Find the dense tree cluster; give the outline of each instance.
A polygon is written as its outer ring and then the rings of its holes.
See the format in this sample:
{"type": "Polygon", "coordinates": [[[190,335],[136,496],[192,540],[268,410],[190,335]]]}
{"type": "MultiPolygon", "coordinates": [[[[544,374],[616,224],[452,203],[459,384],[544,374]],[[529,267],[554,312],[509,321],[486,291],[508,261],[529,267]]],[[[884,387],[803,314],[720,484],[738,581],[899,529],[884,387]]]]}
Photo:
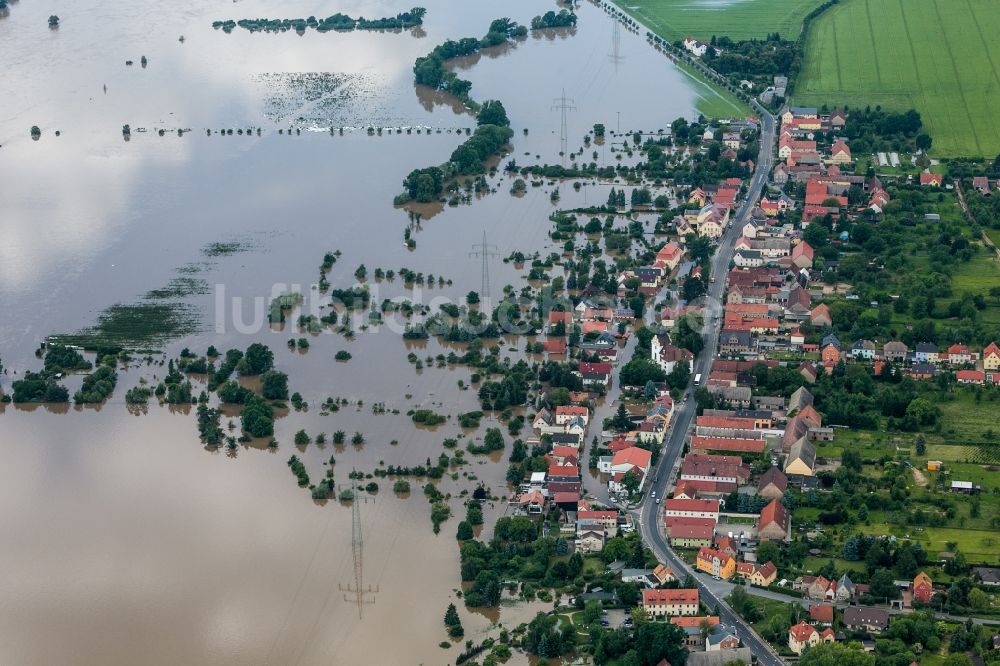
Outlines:
{"type": "Polygon", "coordinates": [[[400,13],[395,16],[375,19],[355,18],[339,13],[320,19],[315,17],[288,19],[269,19],[265,18],[233,20],[217,20],[212,23],[213,28],[221,29],[228,34],[237,26],[251,32],[285,32],[291,30],[301,33],[308,28],[319,32],[365,30],[393,30],[406,29],[422,25],[426,10],[421,7],[415,7],[407,12],[400,13]]]}

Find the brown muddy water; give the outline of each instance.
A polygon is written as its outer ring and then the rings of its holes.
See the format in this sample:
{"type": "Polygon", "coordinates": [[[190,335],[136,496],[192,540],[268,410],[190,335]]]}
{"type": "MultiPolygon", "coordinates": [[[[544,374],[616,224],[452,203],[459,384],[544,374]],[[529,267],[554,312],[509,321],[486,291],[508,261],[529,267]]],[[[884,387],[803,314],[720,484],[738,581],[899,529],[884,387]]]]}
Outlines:
{"type": "MultiPolygon", "coordinates": [[[[464,512],[459,494],[481,481],[502,497],[505,462],[474,456],[439,488],[452,494],[452,516],[435,536],[418,482],[407,499],[392,494],[390,479],[360,507],[365,539],[365,580],[380,589],[362,619],[337,586],[353,582],[350,507],[313,503],[284,463],[295,452],[316,480],[333,454],[337,484],[347,484],[350,469],[371,472],[380,464],[414,465],[439,455],[443,438],[461,435],[453,415],[478,408],[466,369],[413,368],[406,355],[433,356],[451,350],[435,341],[407,345],[389,325],[356,332],[355,339],[254,325],[254,306],[285,290],[301,290],[312,308],[318,264],[327,249],[343,252],[328,278],[335,288],[352,286],[356,267],[417,270],[452,280],[451,286],[409,290],[400,281],[371,283],[377,297],[460,298],[480,287],[481,261],[468,255],[485,232],[501,254],[561,251],[548,240],[551,184],[530,188],[524,197],[509,196],[510,178],[491,179],[498,193],[424,217],[412,252],[401,242],[408,215],[390,204],[409,170],[444,161],[474,121],[444,97],[413,87],[411,62],[445,39],[483,35],[490,21],[504,14],[524,24],[555,4],[522,0],[502,3],[429,1],[423,28],[401,33],[224,34],[211,28],[212,20],[263,16],[392,15],[415,4],[395,1],[81,2],[48,5],[19,0],[0,21],[0,181],[0,357],[9,370],[0,387],[39,364],[31,353],[45,336],[88,327],[108,305],[130,303],[184,275],[194,275],[208,287],[184,300],[200,312],[199,332],[168,344],[167,353],[267,343],[311,408],[277,420],[277,451],[256,444],[209,452],[199,443],[193,414],[154,405],[139,415],[124,406],[126,388],[165,375],[165,368],[138,363],[122,371],[112,400],[99,408],[6,407],[0,414],[0,664],[127,664],[449,663],[461,648],[442,650],[444,609],[460,585],[455,529],[464,512]],[[295,448],[291,436],[297,431],[365,433],[365,446],[295,448]],[[405,413],[417,405],[453,416],[436,429],[415,429],[405,413]],[[367,135],[368,126],[433,128],[431,133],[367,135]],[[262,136],[206,136],[205,129],[262,128],[262,136]],[[325,417],[318,405],[329,396],[348,398],[353,404],[325,417]],[[286,340],[309,336],[309,352],[287,351],[286,340]],[[205,252],[213,243],[236,243],[239,252],[205,252]],[[372,414],[376,401],[401,413],[372,414]],[[347,364],[332,359],[342,348],[354,356],[347,364]],[[62,19],[57,31],[46,26],[52,12],[62,19]],[[278,128],[297,127],[302,134],[278,135],[278,128]],[[133,128],[130,142],[121,140],[125,122],[133,128]],[[39,141],[28,136],[32,124],[43,130],[39,141]]],[[[473,84],[474,99],[501,98],[515,128],[513,156],[519,164],[558,163],[560,116],[550,106],[563,90],[576,101],[568,120],[571,152],[594,123],[656,132],[678,116],[694,117],[697,95],[683,75],[638,36],[622,29],[615,60],[612,22],[598,6],[583,2],[576,30],[545,32],[456,64],[473,84]]],[[[528,619],[546,604],[504,605],[498,614],[469,613],[458,603],[468,638],[477,640],[528,619]]],[[[588,183],[577,192],[561,183],[559,207],[604,203],[610,184],[588,183]]],[[[497,260],[491,263],[492,292],[525,286],[525,270],[497,260]]],[[[611,135],[597,157],[600,164],[616,163],[611,135]]],[[[520,358],[523,339],[502,343],[504,354],[520,358]]],[[[502,509],[487,509],[488,529],[502,509]]]]}

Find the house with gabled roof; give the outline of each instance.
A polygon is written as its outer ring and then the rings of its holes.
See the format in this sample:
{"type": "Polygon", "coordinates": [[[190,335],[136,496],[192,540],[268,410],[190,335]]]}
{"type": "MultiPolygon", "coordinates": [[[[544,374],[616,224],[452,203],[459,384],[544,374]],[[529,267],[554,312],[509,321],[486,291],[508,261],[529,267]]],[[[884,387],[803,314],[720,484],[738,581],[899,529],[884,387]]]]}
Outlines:
{"type": "Polygon", "coordinates": [[[816,450],[814,445],[809,440],[807,436],[803,436],[794,442],[785,461],[784,470],[787,475],[809,476],[813,476],[815,467],[816,457],[816,450]]]}
{"type": "Polygon", "coordinates": [[[984,370],[988,371],[1000,369],[1000,347],[996,343],[991,341],[988,346],[982,352],[984,370]]]}
{"type": "Polygon", "coordinates": [[[786,476],[777,466],[771,466],[760,478],[758,482],[758,495],[767,498],[774,500],[779,500],[783,497],[786,490],[788,481],[786,476]]]}
{"type": "Polygon", "coordinates": [[[762,540],[788,541],[791,522],[787,510],[780,500],[774,499],[761,510],[758,520],[758,536],[762,540]]]}
{"type": "Polygon", "coordinates": [[[821,303],[814,308],[811,312],[810,317],[812,325],[818,327],[832,326],[832,318],[828,306],[821,303]]]}
{"type": "Polygon", "coordinates": [[[642,591],[641,605],[651,617],[680,616],[692,616],[697,613],[699,604],[699,589],[682,589],[647,589],[642,591]]]}
{"type": "Polygon", "coordinates": [[[943,183],[943,175],[932,173],[928,171],[920,172],[919,179],[920,186],[931,187],[941,187],[943,183]]]}
{"type": "Polygon", "coordinates": [[[846,142],[842,139],[838,139],[832,144],[830,157],[828,163],[841,165],[852,163],[852,157],[850,149],[846,142]]]}
{"type": "Polygon", "coordinates": [[[797,655],[801,655],[805,649],[817,645],[820,641],[819,633],[813,626],[803,621],[789,629],[788,636],[788,647],[790,651],[797,655]]]}

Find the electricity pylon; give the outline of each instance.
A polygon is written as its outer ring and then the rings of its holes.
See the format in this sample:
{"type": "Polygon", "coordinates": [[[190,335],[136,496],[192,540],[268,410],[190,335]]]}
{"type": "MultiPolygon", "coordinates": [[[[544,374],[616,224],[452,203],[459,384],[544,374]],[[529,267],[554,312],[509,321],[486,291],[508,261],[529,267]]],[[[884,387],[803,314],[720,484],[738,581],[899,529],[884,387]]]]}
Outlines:
{"type": "Polygon", "coordinates": [[[565,166],[566,157],[568,150],[568,134],[567,111],[576,111],[575,100],[566,97],[564,88],[560,98],[555,98],[551,107],[552,110],[559,110],[561,113],[561,120],[560,139],[562,162],[565,166]]]}
{"type": "Polygon", "coordinates": [[[482,257],[481,291],[480,296],[481,301],[485,301],[490,296],[490,287],[489,260],[498,256],[496,245],[487,243],[486,233],[484,230],[482,243],[472,245],[473,251],[469,253],[470,257],[482,257]]]}
{"type": "Polygon", "coordinates": [[[354,572],[354,581],[353,585],[340,586],[340,591],[345,592],[344,601],[357,604],[359,619],[362,619],[364,606],[374,604],[375,600],[373,595],[379,591],[378,586],[365,585],[364,581],[363,558],[363,542],[360,513],[360,507],[361,499],[358,494],[356,483],[352,483],[352,552],[354,572]]]}

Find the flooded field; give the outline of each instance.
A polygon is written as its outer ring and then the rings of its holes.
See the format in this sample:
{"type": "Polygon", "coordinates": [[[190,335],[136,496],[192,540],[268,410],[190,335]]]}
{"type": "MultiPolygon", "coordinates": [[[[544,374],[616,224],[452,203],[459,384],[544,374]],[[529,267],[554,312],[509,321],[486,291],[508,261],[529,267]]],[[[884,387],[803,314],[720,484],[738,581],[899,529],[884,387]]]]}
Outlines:
{"type": "MultiPolygon", "coordinates": [[[[474,456],[438,484],[454,513],[435,536],[419,481],[407,498],[396,495],[388,479],[360,505],[365,543],[365,581],[379,588],[362,619],[339,587],[353,582],[350,507],[334,501],[314,503],[284,463],[294,452],[317,480],[335,456],[334,478],[341,488],[353,468],[370,474],[381,464],[416,465],[440,455],[445,437],[481,437],[484,431],[463,431],[455,421],[418,430],[405,412],[421,407],[452,415],[479,408],[466,368],[440,368],[425,359],[454,349],[436,341],[403,342],[403,319],[346,336],[267,326],[254,314],[280,292],[300,291],[307,311],[321,300],[314,286],[324,251],[342,252],[327,278],[334,289],[354,286],[357,266],[366,265],[375,303],[394,297],[462,302],[467,292],[481,289],[481,260],[469,255],[485,233],[500,255],[562,252],[550,239],[551,183],[511,197],[509,176],[489,179],[496,192],[461,206],[429,208],[414,232],[415,250],[402,243],[408,213],[391,205],[409,171],[444,161],[476,122],[450,98],[412,85],[412,61],[446,39],[482,35],[492,19],[505,15],[523,24],[555,3],[429,2],[422,27],[398,32],[226,34],[211,27],[213,20],[317,15],[390,16],[410,8],[413,1],[221,2],[79,2],[51,8],[20,0],[0,20],[0,54],[7,66],[0,82],[0,309],[0,356],[6,369],[0,387],[41,364],[32,353],[46,336],[85,330],[116,304],[169,303],[184,307],[184,334],[165,343],[166,354],[266,343],[310,408],[281,415],[275,426],[276,450],[262,441],[209,451],[200,443],[192,410],[156,406],[135,414],[123,403],[126,389],[164,377],[167,368],[138,361],[121,370],[113,398],[98,408],[0,406],[0,564],[0,663],[173,664],[448,663],[462,648],[441,649],[443,612],[460,584],[455,528],[463,513],[461,493],[481,482],[502,498],[506,465],[499,457],[474,456]],[[377,267],[439,275],[451,284],[417,287],[370,277],[377,267]],[[311,435],[362,432],[366,444],[294,446],[293,434],[302,428],[311,435]],[[349,400],[338,412],[324,415],[319,405],[330,396],[349,400]],[[287,340],[307,336],[309,351],[287,349],[287,340]],[[406,357],[411,351],[426,362],[419,371],[406,357]],[[60,28],[49,29],[46,18],[58,11],[60,28]],[[342,349],[352,354],[347,363],[333,360],[342,349]]],[[[473,84],[474,99],[501,98],[514,128],[512,156],[521,165],[560,162],[560,113],[551,106],[564,93],[575,101],[567,119],[570,151],[577,152],[594,122],[608,126],[606,145],[588,147],[599,164],[617,164],[612,131],[665,129],[676,116],[694,117],[699,92],[639,35],[621,29],[596,5],[581,3],[577,28],[541,32],[454,63],[473,84]]],[[[471,614],[458,601],[467,639],[480,640],[498,623],[513,627],[549,604],[503,605],[498,615],[471,614]]],[[[605,203],[611,184],[590,181],[578,190],[561,183],[559,208],[605,203]]],[[[496,259],[490,262],[491,294],[526,285],[526,268],[496,259]]],[[[504,356],[524,357],[523,339],[502,342],[504,356]]],[[[487,508],[487,529],[504,508],[487,508]]],[[[65,381],[72,394],[82,379],[65,381]]]]}

